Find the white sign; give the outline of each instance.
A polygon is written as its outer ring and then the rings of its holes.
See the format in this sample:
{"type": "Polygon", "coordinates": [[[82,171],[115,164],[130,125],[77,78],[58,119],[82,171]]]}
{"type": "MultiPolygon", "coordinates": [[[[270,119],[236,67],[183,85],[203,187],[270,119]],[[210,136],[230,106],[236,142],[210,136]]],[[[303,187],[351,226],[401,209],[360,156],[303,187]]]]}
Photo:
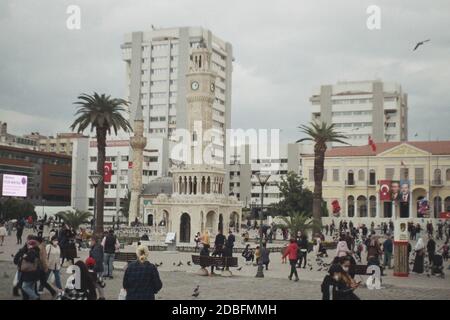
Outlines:
{"type": "Polygon", "coordinates": [[[165,243],[167,244],[171,244],[175,242],[176,233],[174,232],[168,232],[166,236],[165,243]]]}
{"type": "Polygon", "coordinates": [[[3,181],[2,194],[3,196],[22,197],[26,197],[27,195],[27,184],[28,180],[27,176],[14,175],[4,174],[3,177],[3,181]]]}

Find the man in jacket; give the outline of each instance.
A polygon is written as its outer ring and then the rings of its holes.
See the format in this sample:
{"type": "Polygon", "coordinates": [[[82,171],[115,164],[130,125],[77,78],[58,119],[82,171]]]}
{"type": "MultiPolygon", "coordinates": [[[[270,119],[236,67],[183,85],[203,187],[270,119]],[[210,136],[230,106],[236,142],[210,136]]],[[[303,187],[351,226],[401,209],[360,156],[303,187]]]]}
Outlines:
{"type": "Polygon", "coordinates": [[[111,228],[108,233],[103,239],[102,244],[104,252],[104,277],[108,277],[113,280],[113,264],[115,256],[115,252],[120,248],[120,245],[117,239],[114,234],[114,232],[111,228]]]}
{"type": "Polygon", "coordinates": [[[384,263],[383,261],[384,268],[391,268],[391,259],[393,251],[393,246],[392,237],[390,236],[389,235],[385,241],[384,241],[383,245],[384,259],[384,263]]]}
{"type": "Polygon", "coordinates": [[[427,245],[427,250],[428,254],[429,262],[431,265],[433,262],[433,258],[435,254],[436,250],[436,243],[431,235],[430,237],[429,235],[429,239],[427,245]]]}

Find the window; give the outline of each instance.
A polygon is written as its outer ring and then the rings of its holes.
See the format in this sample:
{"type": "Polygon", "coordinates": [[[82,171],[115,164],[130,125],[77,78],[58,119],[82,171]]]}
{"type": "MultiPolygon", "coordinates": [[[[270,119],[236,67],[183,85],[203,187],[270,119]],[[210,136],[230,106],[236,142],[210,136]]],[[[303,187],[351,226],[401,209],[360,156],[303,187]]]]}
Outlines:
{"type": "Polygon", "coordinates": [[[310,181],[314,181],[314,170],[313,169],[309,169],[309,179],[310,181]]]}
{"type": "Polygon", "coordinates": [[[127,175],[128,174],[128,170],[124,169],[123,168],[120,172],[121,175],[127,175]]]}
{"type": "Polygon", "coordinates": [[[385,179],[390,180],[392,180],[394,176],[395,170],[394,168],[386,168],[385,171],[385,179]]]}
{"type": "Polygon", "coordinates": [[[348,196],[347,201],[347,216],[350,217],[354,217],[354,211],[355,207],[354,198],[353,196],[348,196]]]}
{"type": "Polygon", "coordinates": [[[339,169],[333,169],[333,181],[337,182],[338,180],[339,182],[339,169]]]}
{"type": "Polygon", "coordinates": [[[97,157],[90,157],[90,162],[96,162],[97,161],[97,157]]]}
{"type": "Polygon", "coordinates": [[[347,176],[347,185],[354,185],[354,174],[352,170],[349,170],[347,176]]]}
{"type": "Polygon", "coordinates": [[[415,168],[415,184],[424,184],[424,168],[415,168]]]}
{"type": "Polygon", "coordinates": [[[327,181],[327,169],[324,169],[323,173],[323,177],[322,181],[327,181]]]}
{"type": "Polygon", "coordinates": [[[371,169],[369,175],[369,185],[375,185],[376,183],[376,175],[375,170],[371,169]]]}
{"type": "Polygon", "coordinates": [[[128,161],[129,157],[128,159],[128,156],[121,156],[121,161],[128,161]]]}
{"type": "Polygon", "coordinates": [[[365,174],[364,170],[360,169],[358,172],[358,181],[364,181],[365,179],[365,174]]]}
{"type": "Polygon", "coordinates": [[[435,169],[434,171],[434,175],[433,179],[435,184],[441,184],[441,170],[439,169],[435,169]]]}
{"type": "Polygon", "coordinates": [[[400,179],[403,180],[408,180],[409,178],[409,169],[407,168],[401,168],[400,171],[400,179]]]}

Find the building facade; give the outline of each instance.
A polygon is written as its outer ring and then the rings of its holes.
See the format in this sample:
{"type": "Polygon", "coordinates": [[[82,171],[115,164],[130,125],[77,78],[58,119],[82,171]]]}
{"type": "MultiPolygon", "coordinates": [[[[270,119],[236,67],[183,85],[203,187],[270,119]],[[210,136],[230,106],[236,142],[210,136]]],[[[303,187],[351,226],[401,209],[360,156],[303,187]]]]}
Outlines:
{"type": "MultiPolygon", "coordinates": [[[[391,219],[402,210],[402,217],[412,219],[432,218],[437,219],[441,212],[450,211],[450,141],[432,141],[428,142],[392,142],[376,144],[376,151],[372,151],[370,146],[344,147],[339,147],[331,149],[326,152],[324,177],[323,182],[323,197],[331,216],[323,219],[326,223],[338,217],[356,222],[370,223],[372,221],[379,222],[391,219]],[[408,184],[409,195],[405,206],[401,201],[382,200],[380,192],[386,181],[398,182],[398,186],[404,183],[408,184]],[[429,209],[426,215],[422,215],[420,204],[424,199],[429,201],[429,209]],[[332,202],[337,200],[341,209],[340,213],[332,216],[333,208],[332,202]]],[[[311,191],[314,186],[314,178],[313,174],[314,162],[314,157],[303,157],[303,174],[311,191]]]]}
{"type": "MultiPolygon", "coordinates": [[[[317,89],[310,98],[312,113],[312,121],[323,121],[327,123],[333,123],[337,130],[349,137],[345,141],[351,145],[366,145],[370,135],[375,142],[408,141],[408,113],[407,94],[403,92],[399,84],[375,80],[371,81],[339,82],[334,85],[324,85],[317,89]]],[[[338,146],[338,143],[333,143],[333,146],[338,146]]]]}
{"type": "Polygon", "coordinates": [[[54,136],[46,137],[40,137],[38,142],[39,150],[46,152],[52,152],[69,155],[72,155],[74,142],[80,139],[85,139],[89,137],[81,134],[75,133],[58,133],[55,138],[54,136]]]}
{"type": "Polygon", "coordinates": [[[235,153],[231,155],[232,163],[226,166],[229,173],[229,194],[235,196],[242,202],[244,207],[260,206],[261,198],[261,188],[255,175],[259,170],[264,170],[268,164],[271,164],[270,177],[264,191],[264,206],[279,202],[282,200],[278,185],[286,174],[291,171],[296,173],[302,176],[302,160],[304,155],[313,153],[313,149],[312,145],[296,144],[291,144],[278,145],[279,151],[274,155],[269,155],[266,157],[261,157],[256,153],[252,153],[252,147],[248,145],[241,146],[237,148],[231,148],[235,153]]]}
{"type": "MultiPolygon", "coordinates": [[[[71,157],[62,155],[6,146],[0,146],[0,174],[24,175],[28,177],[27,194],[26,199],[35,205],[56,206],[68,206],[71,202],[71,157]]],[[[0,184],[4,181],[1,176],[0,184]]]]}
{"type": "Polygon", "coordinates": [[[8,124],[5,122],[0,122],[0,146],[7,146],[19,148],[24,148],[32,150],[38,150],[38,144],[37,140],[33,137],[28,137],[16,135],[12,134],[8,132],[8,124]]]}

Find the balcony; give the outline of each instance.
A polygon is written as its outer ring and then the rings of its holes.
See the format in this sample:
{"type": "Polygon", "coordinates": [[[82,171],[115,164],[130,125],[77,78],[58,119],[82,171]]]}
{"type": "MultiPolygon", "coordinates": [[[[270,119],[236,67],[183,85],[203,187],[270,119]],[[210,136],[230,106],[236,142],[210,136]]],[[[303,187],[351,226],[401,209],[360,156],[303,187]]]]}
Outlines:
{"type": "Polygon", "coordinates": [[[345,180],[345,186],[352,187],[356,186],[355,185],[355,180],[351,179],[349,180],[345,180]]]}
{"type": "Polygon", "coordinates": [[[431,181],[431,185],[434,186],[439,187],[443,186],[443,180],[441,179],[434,179],[431,181]]]}

